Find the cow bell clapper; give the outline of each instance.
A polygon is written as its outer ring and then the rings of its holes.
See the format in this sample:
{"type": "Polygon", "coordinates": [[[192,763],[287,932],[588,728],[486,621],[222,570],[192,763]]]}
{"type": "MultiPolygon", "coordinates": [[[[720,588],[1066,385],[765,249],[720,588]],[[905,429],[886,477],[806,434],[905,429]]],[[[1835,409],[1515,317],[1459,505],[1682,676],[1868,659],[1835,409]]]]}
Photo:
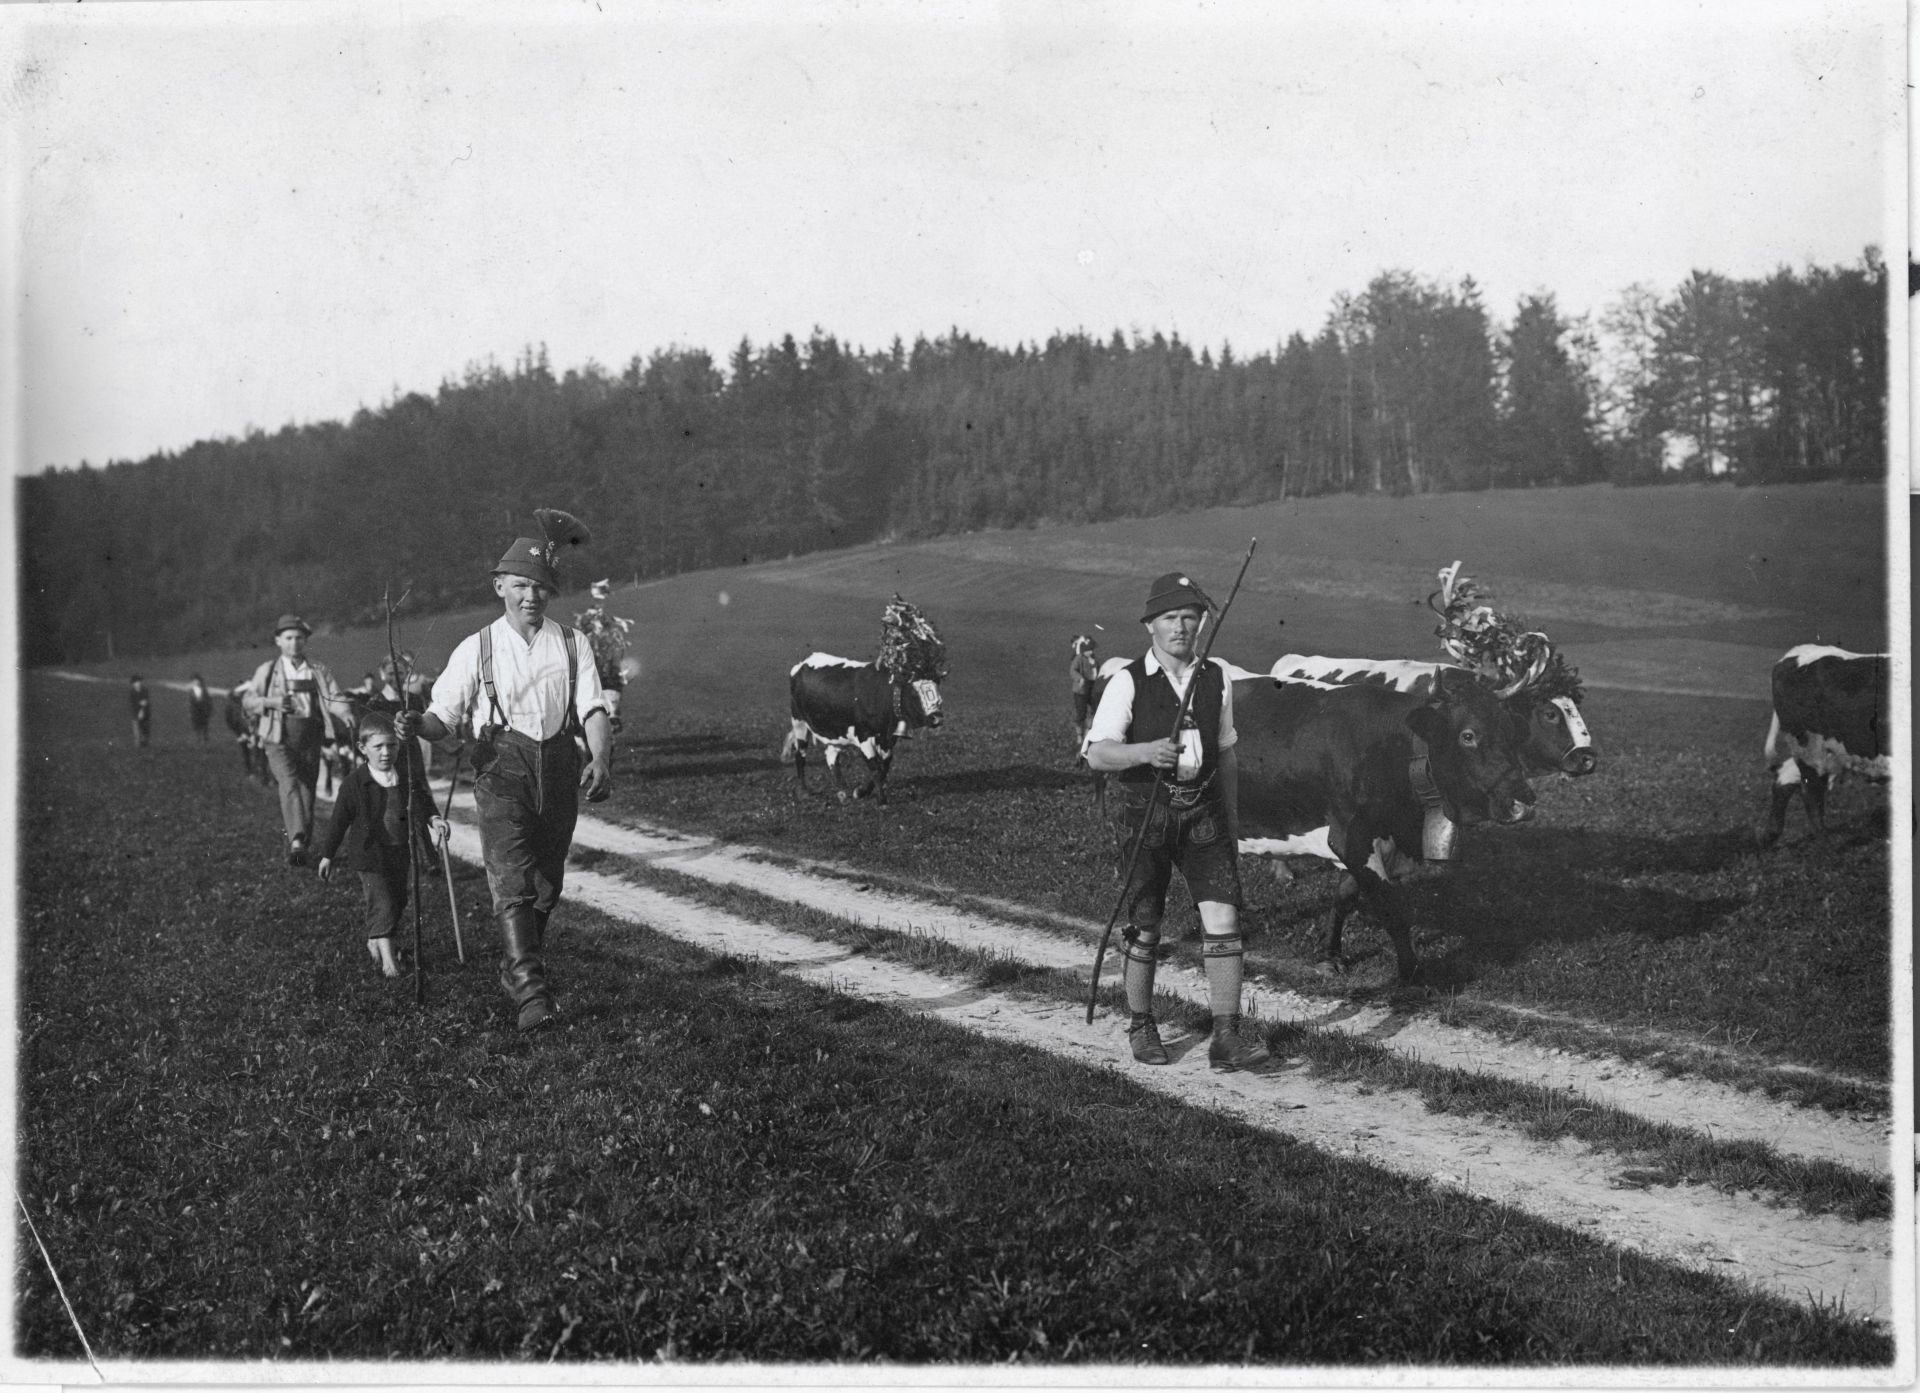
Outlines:
{"type": "MultiPolygon", "coordinates": [[[[1132,838],[1116,901],[1099,939],[1090,981],[1085,1022],[1092,1024],[1096,1011],[1100,976],[1113,929],[1126,899],[1146,829],[1150,825],[1157,801],[1165,784],[1166,770],[1157,767],[1146,807],[1132,838]]],[[[1257,538],[1251,538],[1241,567],[1226,602],[1206,627],[1205,641],[1193,670],[1197,674],[1209,660],[1216,636],[1241,586],[1257,545],[1257,538]]],[[[1191,677],[1176,709],[1173,728],[1177,733],[1186,722],[1189,705],[1199,682],[1191,677]]]]}
{"type": "MultiPolygon", "coordinates": [[[[414,993],[417,1006],[424,1003],[422,948],[421,873],[418,841],[421,830],[413,826],[412,819],[417,814],[412,799],[413,740],[409,739],[402,743],[400,784],[402,804],[408,820],[407,840],[414,927],[414,993]]],[[[400,693],[400,705],[403,712],[407,711],[406,686],[410,673],[402,664],[395,639],[394,616],[398,604],[391,599],[391,588],[389,584],[383,592],[387,642],[395,687],[400,693]]],[[[410,588],[401,596],[401,604],[410,592],[410,588]]]]}

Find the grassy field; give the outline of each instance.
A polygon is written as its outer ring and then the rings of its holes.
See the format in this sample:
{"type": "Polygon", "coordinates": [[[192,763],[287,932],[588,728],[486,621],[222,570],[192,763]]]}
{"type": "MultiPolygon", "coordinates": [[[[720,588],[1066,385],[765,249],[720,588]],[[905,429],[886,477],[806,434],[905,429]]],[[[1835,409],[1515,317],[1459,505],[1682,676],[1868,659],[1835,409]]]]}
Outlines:
{"type": "MultiPolygon", "coordinates": [[[[1125,1082],[832,996],[573,910],[565,950],[576,985],[560,1032],[532,1048],[504,1030],[484,947],[461,973],[442,963],[427,1010],[368,973],[350,893],[277,868],[271,796],[241,783],[230,747],[188,746],[183,698],[159,692],[155,749],[126,749],[121,688],[28,679],[22,794],[21,1187],[102,1357],[1028,1360],[1841,1365],[1885,1362],[1889,1343],[1841,1314],[1780,1307],[1512,1214],[1151,1100],[1125,1082]]],[[[1275,983],[1619,1053],[1840,1108],[1885,1110],[1892,1040],[1886,796],[1856,783],[1837,790],[1831,835],[1757,852],[1766,659],[1809,637],[1880,646],[1878,493],[1823,485],[1768,494],[1712,488],[1344,500],[884,548],[681,578],[618,592],[640,654],[610,812],[1102,923],[1114,894],[1107,834],[1071,761],[1063,676],[1069,635],[1101,624],[1108,653],[1135,647],[1139,547],[1170,547],[1222,593],[1250,533],[1261,555],[1220,651],[1248,665],[1289,650],[1424,656],[1433,650],[1423,576],[1456,555],[1513,607],[1545,613],[1576,666],[1597,651],[1621,674],[1688,646],[1713,654],[1690,685],[1738,692],[1713,699],[1595,683],[1585,706],[1605,761],[1592,780],[1544,783],[1534,824],[1474,835],[1459,873],[1414,887],[1424,932],[1422,989],[1397,993],[1382,936],[1360,925],[1348,948],[1372,951],[1344,978],[1314,961],[1332,874],[1250,875],[1251,970],[1275,983]],[[775,753],[785,729],[785,668],[812,648],[869,656],[881,602],[897,588],[933,615],[954,652],[947,729],[901,749],[890,808],[797,799],[775,753]]],[[[30,1243],[22,1247],[19,1351],[62,1360],[78,1350],[30,1243]]],[[[142,660],[148,677],[235,681],[268,651],[142,660]]],[[[403,618],[402,641],[434,664],[485,612],[403,618]]],[[[314,651],[349,681],[378,659],[382,633],[320,635],[314,651]]],[[[484,883],[455,875],[470,925],[484,924],[484,883]]]]}
{"type": "MultiPolygon", "coordinates": [[[[278,866],[270,794],[242,783],[225,750],[166,740],[146,752],[125,748],[116,690],[30,679],[26,722],[35,756],[24,772],[19,1185],[97,1356],[105,1360],[827,1360],[1477,1365],[1875,1365],[1891,1356],[1887,1338],[1834,1311],[1809,1312],[1598,1244],[1556,1227],[1148,1097],[1117,1073],[1096,1073],[795,984],[746,962],[711,958],[576,908],[565,917],[566,1010],[556,1031],[528,1042],[506,1031],[484,952],[462,971],[439,944],[427,1007],[415,1009],[409,982],[377,979],[359,947],[353,893],[278,866]]],[[[17,1353],[34,1359],[76,1359],[78,1344],[29,1239],[20,1246],[17,1353]]],[[[484,882],[465,870],[455,880],[471,924],[484,908],[484,882]]]]}

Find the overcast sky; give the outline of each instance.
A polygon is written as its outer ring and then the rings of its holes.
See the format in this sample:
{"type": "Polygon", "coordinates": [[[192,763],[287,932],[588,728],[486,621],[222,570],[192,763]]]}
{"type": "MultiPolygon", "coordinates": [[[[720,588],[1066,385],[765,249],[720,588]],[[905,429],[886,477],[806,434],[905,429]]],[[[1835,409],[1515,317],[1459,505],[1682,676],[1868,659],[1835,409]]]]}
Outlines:
{"type": "Polygon", "coordinates": [[[1392,267],[1448,281],[1473,275],[1499,321],[1523,292],[1551,290],[1567,313],[1597,312],[1634,281],[1668,290],[1696,266],[1746,277],[1787,265],[1853,263],[1870,242],[1902,259],[1903,63],[1900,4],[1347,4],[738,4],[336,5],[321,3],[0,7],[13,332],[5,341],[12,469],[136,457],[254,428],[340,417],[544,342],[556,370],[594,360],[610,368],[670,343],[727,352],[820,327],[857,346],[959,328],[1006,347],[1063,329],[1164,331],[1249,354],[1320,327],[1334,298],[1392,267]]]}

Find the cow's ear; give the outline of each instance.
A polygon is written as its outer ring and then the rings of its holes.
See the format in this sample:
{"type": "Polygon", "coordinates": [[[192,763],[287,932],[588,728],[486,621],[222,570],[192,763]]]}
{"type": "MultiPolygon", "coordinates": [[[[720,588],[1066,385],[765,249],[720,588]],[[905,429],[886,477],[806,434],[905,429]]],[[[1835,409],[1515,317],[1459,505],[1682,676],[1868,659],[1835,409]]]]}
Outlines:
{"type": "Polygon", "coordinates": [[[1409,712],[1405,722],[1415,735],[1430,745],[1436,744],[1443,740],[1445,733],[1443,719],[1439,708],[1431,704],[1424,704],[1409,712]]]}

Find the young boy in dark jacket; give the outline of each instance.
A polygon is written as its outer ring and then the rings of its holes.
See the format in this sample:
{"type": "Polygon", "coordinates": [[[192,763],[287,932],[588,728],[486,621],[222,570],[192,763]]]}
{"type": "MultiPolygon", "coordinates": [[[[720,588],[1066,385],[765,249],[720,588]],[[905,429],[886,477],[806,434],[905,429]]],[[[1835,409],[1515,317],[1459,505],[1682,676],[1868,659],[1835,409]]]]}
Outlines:
{"type": "Polygon", "coordinates": [[[345,865],[359,873],[366,907],[366,933],[369,954],[387,977],[400,974],[391,939],[408,904],[410,884],[409,834],[441,841],[447,834],[447,823],[436,814],[418,751],[407,749],[411,809],[402,804],[402,746],[389,715],[372,711],[361,718],[358,740],[365,761],[342,781],[329,822],[316,847],[320,879],[331,880],[333,858],[344,849],[345,865]]]}

